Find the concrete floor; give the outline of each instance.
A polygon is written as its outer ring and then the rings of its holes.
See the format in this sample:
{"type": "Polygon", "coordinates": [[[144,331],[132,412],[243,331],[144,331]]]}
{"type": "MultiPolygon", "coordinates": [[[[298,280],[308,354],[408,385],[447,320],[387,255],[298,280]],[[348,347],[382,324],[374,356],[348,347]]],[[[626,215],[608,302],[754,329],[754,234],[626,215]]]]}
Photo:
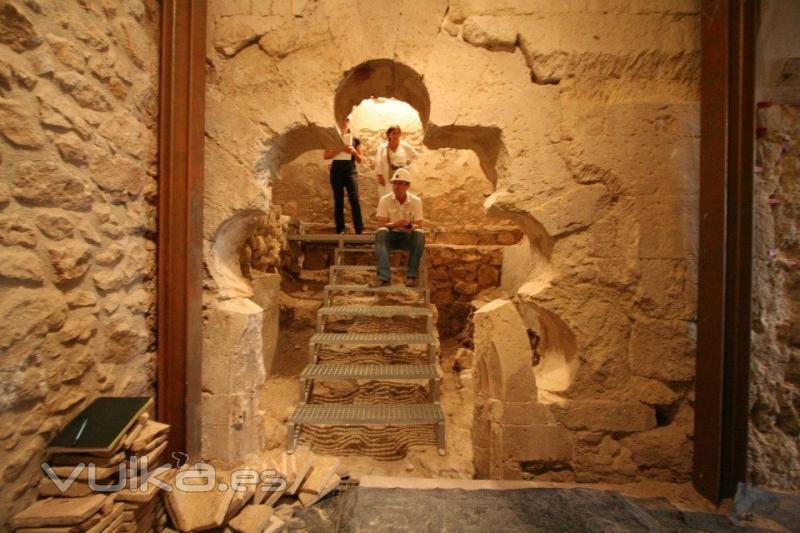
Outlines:
{"type": "MultiPolygon", "coordinates": [[[[774,493],[752,488],[738,496],[730,514],[679,510],[665,498],[635,498],[612,491],[577,488],[523,488],[507,490],[447,488],[422,489],[363,486],[354,483],[344,485],[336,492],[309,509],[295,508],[286,523],[288,531],[332,532],[509,532],[532,531],[555,532],[601,532],[680,531],[731,532],[800,531],[800,495],[774,493]]],[[[285,517],[290,510],[284,508],[285,517]]]]}

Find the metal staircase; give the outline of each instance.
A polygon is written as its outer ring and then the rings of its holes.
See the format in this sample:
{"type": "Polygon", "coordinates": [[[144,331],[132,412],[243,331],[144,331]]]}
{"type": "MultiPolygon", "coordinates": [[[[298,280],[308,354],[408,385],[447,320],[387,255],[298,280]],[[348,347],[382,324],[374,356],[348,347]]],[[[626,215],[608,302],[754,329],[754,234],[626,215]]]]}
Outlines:
{"type": "MultiPolygon", "coordinates": [[[[436,341],[427,283],[427,271],[423,265],[418,288],[399,285],[372,287],[362,284],[339,284],[340,275],[345,272],[367,273],[376,271],[376,266],[341,265],[348,252],[374,252],[374,235],[302,235],[304,241],[336,243],[335,264],[330,267],[329,284],[325,286],[323,307],[318,311],[316,332],[309,341],[309,363],[300,374],[300,403],[289,418],[288,453],[294,453],[303,424],[352,425],[415,425],[432,424],[436,426],[438,454],[445,455],[444,416],[439,402],[440,388],[440,377],[436,367],[436,341]],[[430,386],[430,402],[416,404],[311,404],[313,383],[319,380],[426,380],[430,386]],[[322,347],[345,346],[397,346],[426,345],[427,363],[411,364],[348,364],[346,352],[341,354],[342,361],[320,364],[319,354],[322,347]],[[333,317],[367,317],[384,318],[407,317],[426,318],[426,332],[410,333],[391,331],[391,322],[387,322],[388,328],[380,333],[341,333],[325,331],[333,317]],[[422,296],[422,305],[331,305],[335,296],[353,294],[388,295],[406,293],[416,293],[422,296]]],[[[403,270],[394,266],[393,271],[403,270]]]]}

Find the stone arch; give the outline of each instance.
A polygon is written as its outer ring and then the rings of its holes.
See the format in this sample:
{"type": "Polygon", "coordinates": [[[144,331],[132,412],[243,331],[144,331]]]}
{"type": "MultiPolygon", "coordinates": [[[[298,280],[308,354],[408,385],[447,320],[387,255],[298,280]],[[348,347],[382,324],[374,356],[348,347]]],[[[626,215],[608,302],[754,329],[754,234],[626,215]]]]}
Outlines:
{"type": "Polygon", "coordinates": [[[239,259],[239,250],[244,242],[259,222],[266,212],[261,210],[248,210],[236,214],[222,224],[213,239],[207,263],[210,275],[216,283],[220,296],[225,299],[236,298],[250,298],[253,294],[252,286],[242,274],[239,259]]]}
{"type": "Polygon", "coordinates": [[[368,98],[382,96],[395,98],[406,102],[418,111],[423,128],[427,128],[430,115],[430,98],[426,87],[420,74],[410,67],[402,63],[389,59],[373,59],[364,62],[346,72],[335,92],[334,103],[334,116],[337,123],[341,123],[353,107],[368,98]]]}

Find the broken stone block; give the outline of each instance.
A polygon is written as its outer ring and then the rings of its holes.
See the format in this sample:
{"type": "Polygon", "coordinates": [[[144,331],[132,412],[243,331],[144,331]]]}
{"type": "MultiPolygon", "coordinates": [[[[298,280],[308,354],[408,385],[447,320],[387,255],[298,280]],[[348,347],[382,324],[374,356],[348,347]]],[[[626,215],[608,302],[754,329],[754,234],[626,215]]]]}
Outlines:
{"type": "Polygon", "coordinates": [[[55,279],[56,283],[61,283],[79,278],[85,274],[89,268],[92,255],[92,251],[88,244],[81,241],[72,239],[62,241],[58,246],[52,246],[48,248],[48,256],[55,272],[55,279]]]}
{"type": "Polygon", "coordinates": [[[91,209],[92,196],[80,179],[67,173],[64,169],[51,162],[45,161],[39,162],[23,161],[16,166],[13,184],[13,195],[17,198],[41,206],[58,207],[69,210],[84,211],[91,209]]]}
{"type": "Polygon", "coordinates": [[[172,482],[173,490],[166,492],[165,504],[173,523],[180,531],[198,531],[222,526],[234,492],[230,490],[221,491],[216,489],[200,491],[183,491],[176,488],[176,483],[184,483],[188,485],[205,485],[210,481],[213,485],[225,480],[207,479],[211,471],[183,469],[172,482]]]}
{"type": "Polygon", "coordinates": [[[248,299],[236,299],[219,303],[209,309],[204,336],[204,353],[202,374],[203,380],[203,390],[211,394],[231,394],[251,390],[265,381],[264,363],[261,356],[262,342],[263,313],[262,308],[248,299]]]}
{"type": "Polygon", "coordinates": [[[22,248],[6,248],[0,256],[0,278],[39,283],[43,282],[45,274],[42,264],[37,255],[32,252],[22,248]]]}
{"type": "Polygon", "coordinates": [[[272,507],[267,505],[248,505],[243,508],[241,512],[228,523],[230,528],[239,533],[262,533],[270,523],[273,513],[272,507]]]}
{"type": "Polygon", "coordinates": [[[35,117],[31,115],[23,105],[16,101],[3,98],[0,98],[0,133],[13,144],[20,147],[32,149],[41,148],[45,140],[38,122],[35,117]]]}
{"type": "Polygon", "coordinates": [[[66,304],[60,291],[45,288],[33,289],[22,287],[15,287],[5,291],[3,297],[0,301],[0,349],[7,348],[26,336],[31,335],[43,336],[49,331],[58,330],[65,322],[67,309],[66,304]]]}
{"type": "Polygon", "coordinates": [[[44,235],[51,239],[59,241],[71,237],[74,230],[74,226],[70,219],[64,216],[54,214],[44,213],[37,216],[35,220],[37,226],[44,235]]]}
{"type": "Polygon", "coordinates": [[[507,300],[497,299],[483,306],[474,313],[475,364],[477,368],[476,392],[481,392],[492,398],[508,401],[529,402],[537,400],[537,393],[532,365],[533,356],[526,328],[514,304],[507,300]]]}

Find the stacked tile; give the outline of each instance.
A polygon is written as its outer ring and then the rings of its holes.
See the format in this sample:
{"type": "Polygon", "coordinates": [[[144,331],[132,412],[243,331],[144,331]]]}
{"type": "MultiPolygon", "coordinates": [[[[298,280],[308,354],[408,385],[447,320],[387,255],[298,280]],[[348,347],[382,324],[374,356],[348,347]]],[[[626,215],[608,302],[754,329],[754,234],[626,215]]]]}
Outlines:
{"type": "Polygon", "coordinates": [[[83,453],[55,453],[47,461],[51,475],[55,480],[45,473],[39,483],[39,500],[11,519],[12,527],[23,533],[118,532],[160,531],[166,523],[166,514],[160,495],[161,488],[152,482],[146,483],[140,477],[145,471],[150,475],[162,463],[161,457],[167,445],[168,425],[149,420],[149,413],[143,413],[121,439],[116,448],[101,454],[83,453]],[[104,502],[99,508],[95,508],[100,501],[104,502]]]}
{"type": "MultiPolygon", "coordinates": [[[[340,468],[339,459],[315,455],[307,448],[300,448],[292,455],[283,454],[275,460],[269,460],[254,481],[234,489],[232,480],[216,470],[215,489],[204,491],[181,491],[173,487],[165,496],[166,507],[175,531],[195,531],[225,528],[225,532],[246,533],[272,533],[284,530],[285,522],[275,514],[274,507],[278,502],[295,501],[304,506],[313,505],[336,488],[344,475],[340,468]]],[[[184,481],[192,479],[206,483],[206,474],[196,474],[183,476],[184,481]]],[[[186,466],[183,471],[189,471],[192,467],[186,466]]]]}
{"type": "Polygon", "coordinates": [[[76,533],[80,532],[95,533],[122,533],[127,531],[123,525],[123,504],[115,502],[115,494],[99,494],[95,493],[87,496],[68,498],[47,498],[39,500],[9,520],[9,526],[18,533],[76,533]]]}

